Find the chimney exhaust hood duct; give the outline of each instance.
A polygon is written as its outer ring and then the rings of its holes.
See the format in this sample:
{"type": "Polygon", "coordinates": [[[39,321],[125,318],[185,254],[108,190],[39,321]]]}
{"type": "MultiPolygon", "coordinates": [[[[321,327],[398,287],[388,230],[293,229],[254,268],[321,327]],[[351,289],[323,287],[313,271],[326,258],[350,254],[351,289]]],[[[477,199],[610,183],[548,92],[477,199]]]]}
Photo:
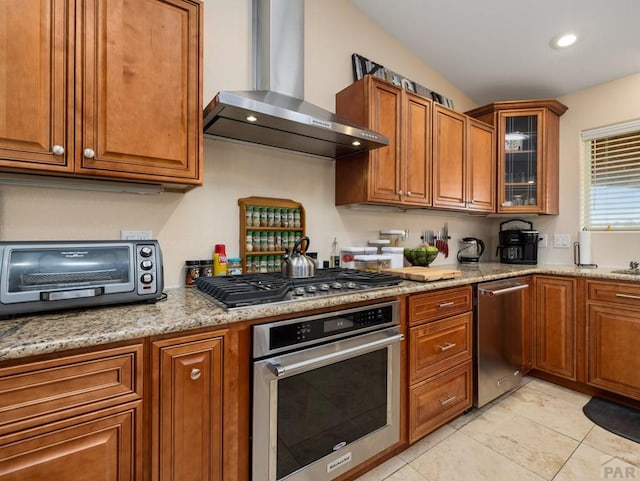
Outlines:
{"type": "Polygon", "coordinates": [[[232,139],[334,159],[389,145],[388,137],[354,124],[304,100],[304,0],[253,0],[253,49],[255,82],[256,90],[246,91],[220,91],[204,110],[204,133],[207,137],[232,139]]]}

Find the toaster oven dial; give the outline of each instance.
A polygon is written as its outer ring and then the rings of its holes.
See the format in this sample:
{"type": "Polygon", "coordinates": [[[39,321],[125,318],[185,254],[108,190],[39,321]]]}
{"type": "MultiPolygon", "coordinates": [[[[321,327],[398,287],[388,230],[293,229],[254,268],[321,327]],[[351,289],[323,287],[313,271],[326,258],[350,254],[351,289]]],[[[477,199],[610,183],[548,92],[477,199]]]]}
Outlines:
{"type": "Polygon", "coordinates": [[[145,257],[151,257],[153,253],[153,249],[151,247],[145,246],[143,247],[141,247],[139,252],[140,256],[145,257]]]}
{"type": "Polygon", "coordinates": [[[152,269],[153,265],[153,263],[151,260],[147,259],[144,259],[140,264],[141,269],[145,270],[149,270],[152,269]]]}
{"type": "Polygon", "coordinates": [[[150,273],[145,273],[140,277],[140,281],[144,284],[151,284],[153,281],[153,275],[150,273]]]}

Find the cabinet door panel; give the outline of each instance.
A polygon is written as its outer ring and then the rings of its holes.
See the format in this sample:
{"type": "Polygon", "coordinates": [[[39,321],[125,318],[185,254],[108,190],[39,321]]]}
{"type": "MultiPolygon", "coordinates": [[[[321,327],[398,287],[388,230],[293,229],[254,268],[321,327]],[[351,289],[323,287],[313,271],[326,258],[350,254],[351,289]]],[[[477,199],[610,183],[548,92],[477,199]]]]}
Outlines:
{"type": "Polygon", "coordinates": [[[154,402],[154,420],[159,424],[156,435],[158,460],[154,462],[154,480],[163,481],[213,481],[222,479],[221,467],[222,431],[222,338],[215,338],[207,340],[154,349],[155,357],[154,363],[160,374],[159,382],[154,384],[159,390],[157,406],[154,402]]]}
{"type": "Polygon", "coordinates": [[[469,118],[467,136],[467,208],[477,212],[495,212],[496,182],[495,137],[493,128],[469,118]]]}
{"type": "Polygon", "coordinates": [[[73,169],[68,161],[72,146],[67,143],[67,102],[73,102],[67,78],[67,70],[72,64],[67,55],[67,47],[70,16],[66,0],[5,0],[0,5],[0,60],[0,153],[0,166],[25,169],[36,169],[63,172],[73,169]],[[53,155],[54,144],[64,148],[65,154],[53,155]]]}
{"type": "Polygon", "coordinates": [[[465,208],[465,193],[464,189],[465,181],[465,161],[466,149],[465,142],[466,120],[465,116],[435,104],[434,109],[433,168],[433,207],[465,208]]]}
{"type": "Polygon", "coordinates": [[[195,53],[199,51],[199,19],[197,4],[184,0],[86,0],[78,12],[79,21],[77,55],[81,60],[77,77],[84,80],[78,88],[77,103],[80,107],[77,122],[77,172],[86,174],[168,181],[198,181],[198,165],[202,129],[199,61],[195,53]],[[83,149],[92,149],[94,157],[83,155],[83,149]]]}
{"type": "Polygon", "coordinates": [[[372,86],[372,101],[371,120],[372,128],[389,138],[389,145],[375,150],[371,152],[369,184],[370,200],[399,202],[400,198],[398,193],[400,182],[400,107],[400,90],[380,82],[374,82],[372,86]]]}
{"type": "Polygon", "coordinates": [[[406,100],[403,105],[405,115],[404,124],[404,139],[405,143],[404,156],[404,171],[402,177],[406,180],[403,188],[405,203],[429,206],[431,202],[431,103],[419,97],[405,93],[406,100]]]}
{"type": "MultiPolygon", "coordinates": [[[[76,418],[62,427],[46,432],[37,432],[32,435],[26,434],[24,438],[5,444],[0,440],[0,481],[49,481],[53,480],[76,481],[98,480],[111,481],[133,481],[141,479],[141,463],[138,462],[136,452],[139,447],[141,438],[140,413],[140,402],[136,402],[137,406],[130,410],[89,420],[76,418]]],[[[36,431],[44,431],[46,427],[36,431]]]]}
{"type": "Polygon", "coordinates": [[[575,279],[538,276],[536,280],[536,345],[535,368],[576,381],[576,335],[575,294],[575,279]]]}
{"type": "Polygon", "coordinates": [[[588,312],[588,378],[587,382],[591,385],[640,400],[640,358],[637,354],[637,345],[640,338],[640,316],[637,311],[607,306],[590,305],[588,312]]]}

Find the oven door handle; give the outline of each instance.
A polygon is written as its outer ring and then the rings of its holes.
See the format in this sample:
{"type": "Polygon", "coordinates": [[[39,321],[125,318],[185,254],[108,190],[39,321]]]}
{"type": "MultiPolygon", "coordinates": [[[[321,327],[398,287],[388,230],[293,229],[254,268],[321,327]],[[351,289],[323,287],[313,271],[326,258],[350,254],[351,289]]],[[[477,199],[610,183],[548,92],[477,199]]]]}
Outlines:
{"type": "Polygon", "coordinates": [[[294,363],[284,365],[276,361],[269,361],[266,365],[269,370],[277,377],[281,377],[285,375],[289,375],[293,372],[300,370],[304,370],[312,365],[321,363],[325,364],[337,358],[349,357],[360,352],[366,352],[404,340],[404,334],[392,329],[387,337],[349,348],[344,349],[294,363]]]}

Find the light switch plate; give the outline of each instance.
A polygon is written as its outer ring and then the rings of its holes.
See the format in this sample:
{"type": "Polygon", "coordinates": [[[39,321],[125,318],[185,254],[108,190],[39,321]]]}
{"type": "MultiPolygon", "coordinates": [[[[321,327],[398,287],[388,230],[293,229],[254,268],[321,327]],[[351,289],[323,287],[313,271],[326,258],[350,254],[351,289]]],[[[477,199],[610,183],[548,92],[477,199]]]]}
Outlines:
{"type": "Polygon", "coordinates": [[[152,231],[148,230],[121,230],[121,240],[147,240],[152,239],[152,231]]]}
{"type": "Polygon", "coordinates": [[[553,239],[553,247],[556,248],[569,248],[570,246],[570,235],[568,234],[554,234],[553,239]]]}

